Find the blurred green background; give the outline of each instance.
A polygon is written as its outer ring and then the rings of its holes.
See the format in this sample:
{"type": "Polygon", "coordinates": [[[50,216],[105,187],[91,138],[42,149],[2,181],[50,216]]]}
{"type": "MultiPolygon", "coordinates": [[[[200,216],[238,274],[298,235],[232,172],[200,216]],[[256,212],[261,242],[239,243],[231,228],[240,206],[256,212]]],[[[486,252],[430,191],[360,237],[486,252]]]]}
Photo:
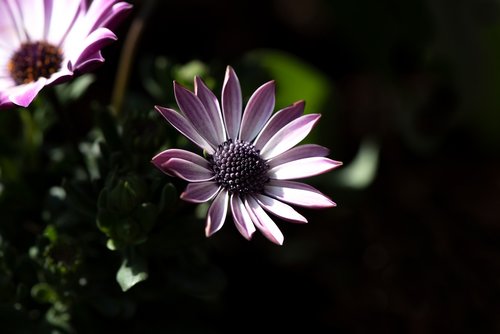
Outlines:
{"type": "Polygon", "coordinates": [[[102,152],[107,177],[97,174],[95,187],[62,180],[78,180],[70,166],[80,158],[69,155],[61,163],[52,147],[64,142],[43,101],[32,108],[37,111],[4,111],[0,117],[0,210],[0,323],[7,333],[222,333],[265,331],[323,333],[497,333],[500,329],[500,194],[500,2],[496,0],[265,0],[243,1],[217,0],[149,1],[134,1],[134,13],[118,31],[119,41],[103,50],[107,62],[90,76],[83,76],[78,84],[58,87],[61,97],[75,95],[75,101],[68,102],[74,129],[90,165],[102,163],[92,153],[97,136],[107,143],[102,152]],[[332,159],[343,161],[342,168],[307,180],[338,203],[337,209],[301,210],[310,222],[305,226],[278,222],[286,240],[280,248],[256,233],[251,243],[240,236],[229,218],[223,229],[207,240],[203,235],[203,208],[175,200],[186,184],[156,172],[148,160],[165,147],[187,145],[153,109],[153,105],[174,106],[172,79],[191,87],[194,74],[200,74],[219,97],[226,64],[236,68],[245,99],[266,80],[276,79],[278,108],[305,99],[307,113],[322,113],[322,118],[307,140],[330,147],[332,159]],[[143,30],[132,59],[119,131],[115,132],[104,108],[110,101],[128,31],[142,17],[143,30]],[[141,282],[124,292],[114,278],[117,271],[141,282]],[[106,238],[139,245],[118,255],[106,238]],[[130,218],[140,231],[118,231],[111,225],[130,218]],[[148,189],[124,198],[113,197],[113,189],[148,189]],[[113,208],[114,200],[137,208],[132,213],[113,208]],[[130,271],[119,269],[135,259],[140,258],[130,271]],[[67,201],[57,201],[63,188],[67,201]],[[47,212],[58,213],[57,221],[47,216],[47,212]]]}

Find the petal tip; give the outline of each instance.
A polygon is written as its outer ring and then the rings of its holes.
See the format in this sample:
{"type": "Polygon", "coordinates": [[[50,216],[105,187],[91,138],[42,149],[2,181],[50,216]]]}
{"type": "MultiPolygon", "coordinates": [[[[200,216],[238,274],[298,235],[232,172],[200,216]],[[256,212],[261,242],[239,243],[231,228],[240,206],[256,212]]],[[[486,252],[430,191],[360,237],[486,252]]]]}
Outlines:
{"type": "Polygon", "coordinates": [[[225,79],[224,81],[226,82],[230,79],[236,79],[237,81],[237,76],[235,70],[229,64],[226,68],[225,79]]]}
{"type": "Polygon", "coordinates": [[[303,109],[304,108],[306,103],[305,100],[299,100],[295,102],[291,105],[294,107],[298,107],[303,109]]]}
{"type": "Polygon", "coordinates": [[[337,207],[337,204],[333,201],[329,199],[328,198],[329,203],[325,203],[319,206],[316,206],[316,208],[330,208],[337,207]]]}
{"type": "Polygon", "coordinates": [[[251,232],[248,233],[250,234],[244,235],[242,233],[242,235],[246,240],[251,241],[255,231],[251,232]]]}

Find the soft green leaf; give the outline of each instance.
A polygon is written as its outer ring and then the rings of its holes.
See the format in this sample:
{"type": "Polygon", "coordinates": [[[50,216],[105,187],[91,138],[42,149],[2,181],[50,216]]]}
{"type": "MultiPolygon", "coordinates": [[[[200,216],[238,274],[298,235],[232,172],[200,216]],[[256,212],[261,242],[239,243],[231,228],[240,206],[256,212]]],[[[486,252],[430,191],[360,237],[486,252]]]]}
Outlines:
{"type": "Polygon", "coordinates": [[[49,225],[45,228],[44,232],[44,236],[49,239],[52,243],[54,243],[56,242],[58,238],[58,234],[57,231],[53,225],[49,225]]]}
{"type": "Polygon", "coordinates": [[[42,282],[34,285],[31,290],[31,294],[33,298],[39,302],[44,303],[55,303],[58,299],[59,298],[57,293],[49,284],[45,283],[42,282]]]}
{"type": "Polygon", "coordinates": [[[338,180],[341,185],[351,188],[360,189],[367,187],[372,183],[375,178],[378,167],[379,155],[379,146],[373,139],[365,139],[361,144],[357,154],[351,163],[350,163],[336,173],[334,177],[338,180]]]}
{"type": "Polygon", "coordinates": [[[315,113],[320,112],[331,95],[332,91],[332,86],[326,76],[317,69],[295,56],[282,51],[265,49],[252,52],[248,56],[249,60],[263,67],[277,83],[276,96],[277,107],[281,108],[300,100],[306,100],[306,108],[305,113],[315,113]]]}
{"type": "Polygon", "coordinates": [[[172,70],[174,78],[182,84],[184,85],[191,86],[193,85],[193,79],[196,75],[202,77],[205,81],[209,79],[207,76],[208,69],[207,65],[198,60],[194,60],[182,65],[174,66],[172,70]]]}
{"type": "Polygon", "coordinates": [[[59,98],[62,104],[66,104],[72,101],[78,100],[87,90],[90,85],[95,81],[96,77],[92,74],[85,74],[76,78],[68,83],[56,86],[55,88],[59,98]]]}
{"type": "Polygon", "coordinates": [[[123,292],[128,290],[138,283],[147,279],[148,277],[147,269],[147,265],[143,258],[139,257],[134,251],[130,250],[124,258],[121,266],[116,275],[116,279],[120,286],[123,292]]]}

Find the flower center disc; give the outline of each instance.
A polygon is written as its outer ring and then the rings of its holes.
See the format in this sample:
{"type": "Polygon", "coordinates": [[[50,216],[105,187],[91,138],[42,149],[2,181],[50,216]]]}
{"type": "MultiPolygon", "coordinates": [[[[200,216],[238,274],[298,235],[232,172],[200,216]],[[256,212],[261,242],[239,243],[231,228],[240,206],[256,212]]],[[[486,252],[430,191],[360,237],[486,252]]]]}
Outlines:
{"type": "Polygon", "coordinates": [[[11,76],[17,85],[33,82],[42,77],[48,78],[54,73],[60,69],[63,58],[62,53],[60,49],[46,42],[28,42],[21,45],[20,49],[13,54],[8,64],[8,69],[11,76]]]}
{"type": "Polygon", "coordinates": [[[267,172],[269,168],[268,164],[261,158],[259,153],[252,144],[244,141],[236,140],[233,142],[230,138],[229,140],[220,145],[217,150],[209,160],[216,177],[216,182],[230,192],[244,194],[261,192],[265,184],[269,179],[267,172]]]}

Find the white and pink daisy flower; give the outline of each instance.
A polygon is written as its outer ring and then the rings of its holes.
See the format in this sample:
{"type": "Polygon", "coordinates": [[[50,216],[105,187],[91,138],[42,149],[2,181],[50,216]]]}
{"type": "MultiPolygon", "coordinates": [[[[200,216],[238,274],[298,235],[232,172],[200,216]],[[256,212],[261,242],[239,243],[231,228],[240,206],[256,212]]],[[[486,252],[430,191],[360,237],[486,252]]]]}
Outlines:
{"type": "Polygon", "coordinates": [[[307,219],[288,204],[310,208],[332,207],[336,205],[332,200],[313,187],[295,180],[323,173],[340,166],[341,162],[332,160],[326,157],[330,152],[327,148],[313,144],[296,145],[306,137],[320,118],[319,114],[303,114],[304,102],[300,101],[273,114],[275,103],[275,81],[267,82],[255,91],[243,110],[242,94],[238,78],[232,68],[228,66],[223,86],[221,103],[198,76],[194,80],[194,94],[174,81],[174,93],[180,112],[160,106],[155,107],[170,124],[204,151],[206,157],[181,149],[168,149],[156,155],[152,160],[156,167],[171,176],[179,177],[189,182],[181,198],[192,203],[201,203],[213,200],[208,211],[205,232],[208,237],[218,231],[224,224],[229,210],[238,230],[248,240],[257,229],[272,242],[282,245],[284,239],[283,234],[268,213],[290,222],[307,223],[307,219]]]}
{"type": "Polygon", "coordinates": [[[131,8],[130,4],[113,0],[95,0],[90,3],[86,0],[0,0],[0,109],[16,106],[27,107],[44,87],[69,80],[76,74],[86,72],[95,65],[104,62],[100,49],[110,42],[117,39],[112,30],[131,8]]]}

